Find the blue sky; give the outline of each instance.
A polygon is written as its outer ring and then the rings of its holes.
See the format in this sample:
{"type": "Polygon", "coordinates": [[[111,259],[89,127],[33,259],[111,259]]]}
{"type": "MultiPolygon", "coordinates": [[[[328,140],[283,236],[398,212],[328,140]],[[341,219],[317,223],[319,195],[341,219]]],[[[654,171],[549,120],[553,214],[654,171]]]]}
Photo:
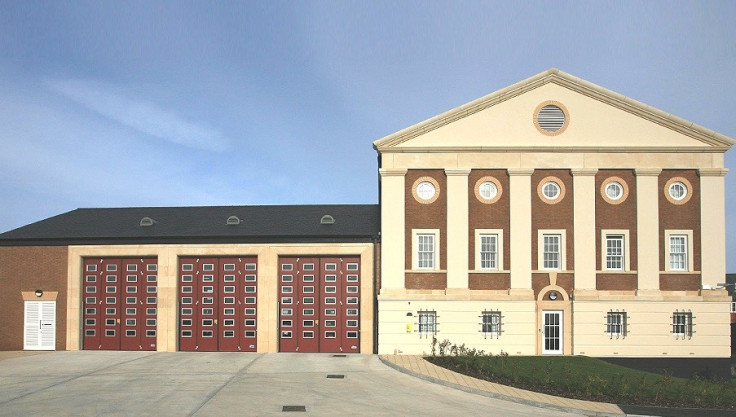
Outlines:
{"type": "MultiPolygon", "coordinates": [[[[665,7],[659,2],[326,1],[211,2],[85,1],[62,2],[4,1],[0,3],[0,230],[4,231],[80,207],[338,203],[377,203],[377,163],[372,141],[555,66],[559,69],[729,136],[736,137],[736,24],[736,2],[674,2],[665,7]]],[[[736,272],[736,170],[727,176],[728,271],[736,272]]],[[[736,149],[727,153],[726,166],[736,168],[736,149]]]]}

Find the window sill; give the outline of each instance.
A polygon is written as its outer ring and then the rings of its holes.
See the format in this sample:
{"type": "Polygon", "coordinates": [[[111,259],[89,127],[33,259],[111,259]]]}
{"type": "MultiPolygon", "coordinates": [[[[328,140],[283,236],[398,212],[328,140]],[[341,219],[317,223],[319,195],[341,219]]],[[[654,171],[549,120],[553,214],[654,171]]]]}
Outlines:
{"type": "Polygon", "coordinates": [[[446,270],[440,270],[420,269],[412,269],[410,270],[405,270],[405,273],[420,273],[420,274],[424,273],[428,274],[435,273],[445,273],[448,271],[446,270]]]}
{"type": "Polygon", "coordinates": [[[468,273],[473,274],[506,274],[510,273],[510,270],[506,270],[488,269],[475,269],[477,270],[472,270],[468,271],[468,273]]]}

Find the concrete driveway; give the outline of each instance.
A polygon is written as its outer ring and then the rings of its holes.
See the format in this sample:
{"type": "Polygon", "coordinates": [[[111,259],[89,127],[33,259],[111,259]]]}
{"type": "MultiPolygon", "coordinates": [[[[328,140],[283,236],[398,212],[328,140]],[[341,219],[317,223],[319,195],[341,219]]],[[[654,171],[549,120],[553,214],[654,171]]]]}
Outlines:
{"type": "Polygon", "coordinates": [[[401,373],[385,365],[374,355],[349,355],[340,358],[329,354],[178,353],[110,352],[74,351],[14,357],[0,361],[0,415],[17,416],[258,416],[278,415],[283,416],[313,415],[326,416],[529,416],[534,415],[557,416],[572,415],[472,394],[429,382],[401,373]],[[305,406],[306,412],[283,412],[283,406],[305,406]]]}

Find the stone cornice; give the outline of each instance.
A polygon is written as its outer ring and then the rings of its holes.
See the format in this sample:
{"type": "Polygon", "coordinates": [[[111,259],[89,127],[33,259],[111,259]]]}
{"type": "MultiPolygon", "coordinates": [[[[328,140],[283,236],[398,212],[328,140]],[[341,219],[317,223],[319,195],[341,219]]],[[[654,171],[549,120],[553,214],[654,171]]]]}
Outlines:
{"type": "Polygon", "coordinates": [[[445,169],[445,174],[448,176],[467,176],[470,174],[471,170],[469,169],[445,169]]]}
{"type": "Polygon", "coordinates": [[[658,176],[662,171],[662,169],[658,168],[636,168],[635,170],[635,174],[637,177],[642,176],[658,176]]]}
{"type": "Polygon", "coordinates": [[[691,147],[673,148],[651,147],[576,147],[569,146],[541,147],[497,147],[475,146],[462,148],[454,147],[419,147],[391,148],[381,149],[380,152],[385,154],[394,153],[508,153],[512,152],[529,153],[539,152],[552,153],[725,153],[730,147],[691,147]]]}
{"type": "Polygon", "coordinates": [[[700,177],[708,176],[719,177],[723,177],[728,173],[729,169],[725,168],[700,168],[698,171],[700,177]]]}
{"type": "Polygon", "coordinates": [[[574,168],[570,170],[573,176],[593,176],[597,174],[598,170],[597,168],[574,168]]]}
{"type": "Polygon", "coordinates": [[[382,168],[378,170],[381,177],[396,176],[405,176],[408,170],[407,169],[389,168],[382,168]]]}
{"type": "Polygon", "coordinates": [[[508,168],[507,171],[509,176],[530,176],[534,173],[534,169],[532,168],[508,168]]]}

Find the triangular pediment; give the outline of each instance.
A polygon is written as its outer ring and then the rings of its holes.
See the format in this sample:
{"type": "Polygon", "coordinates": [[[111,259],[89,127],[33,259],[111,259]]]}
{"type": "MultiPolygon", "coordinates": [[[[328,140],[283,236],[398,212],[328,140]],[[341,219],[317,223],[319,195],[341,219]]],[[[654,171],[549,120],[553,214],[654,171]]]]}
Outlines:
{"type": "Polygon", "coordinates": [[[585,151],[693,151],[725,151],[735,143],[733,139],[709,130],[556,69],[552,69],[376,141],[373,146],[380,152],[443,151],[502,151],[506,150],[585,151]],[[564,109],[567,123],[563,130],[554,134],[542,131],[535,122],[535,116],[542,105],[552,102],[564,109]]]}

